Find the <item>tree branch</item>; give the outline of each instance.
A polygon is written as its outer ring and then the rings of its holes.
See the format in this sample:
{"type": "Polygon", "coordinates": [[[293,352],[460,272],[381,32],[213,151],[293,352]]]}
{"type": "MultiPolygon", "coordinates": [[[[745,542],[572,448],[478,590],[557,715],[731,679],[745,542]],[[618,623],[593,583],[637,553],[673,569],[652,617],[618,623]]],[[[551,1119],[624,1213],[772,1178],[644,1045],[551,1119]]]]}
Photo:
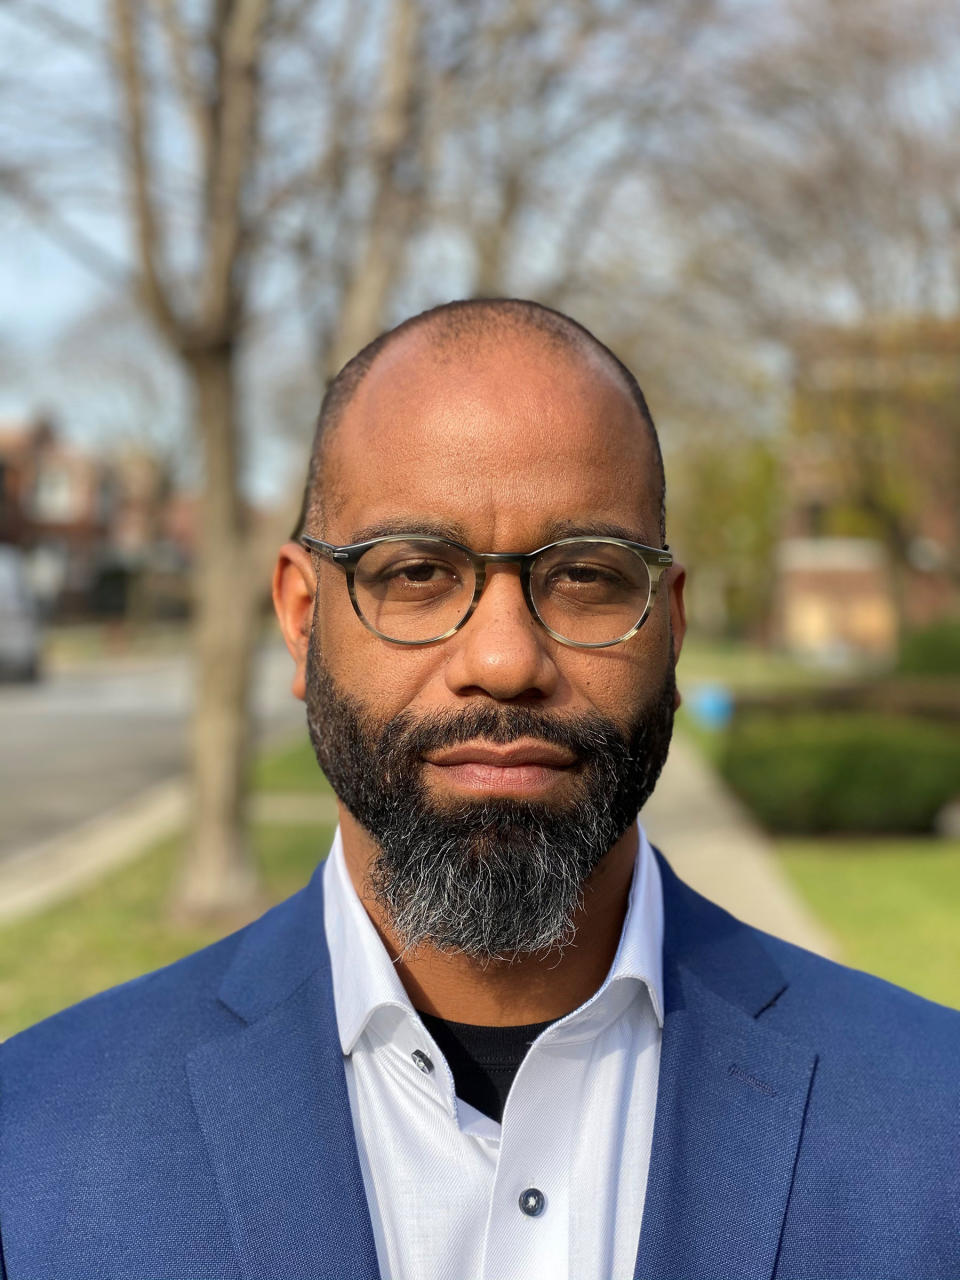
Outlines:
{"type": "Polygon", "coordinates": [[[136,0],[112,0],[115,37],[115,57],[128,127],[127,135],[132,203],[140,269],[140,288],[151,316],[173,342],[181,341],[182,326],[173,308],[161,270],[161,234],[153,203],[150,167],[147,147],[142,62],[137,29],[136,0]]]}
{"type": "Polygon", "coordinates": [[[200,329],[207,341],[221,341],[231,337],[231,328],[243,320],[236,312],[235,286],[244,232],[242,201],[257,140],[260,105],[260,62],[263,51],[265,25],[271,12],[271,0],[236,0],[223,7],[220,28],[215,32],[220,57],[219,92],[215,121],[210,181],[205,219],[206,255],[200,291],[200,329]]]}
{"type": "Polygon", "coordinates": [[[35,0],[5,0],[5,9],[15,17],[24,20],[34,26],[46,29],[52,37],[76,48],[85,48],[101,57],[109,53],[108,46],[95,32],[52,8],[35,0]]]}
{"type": "Polygon", "coordinates": [[[201,171],[207,171],[212,148],[212,124],[209,106],[204,100],[200,85],[191,64],[190,41],[178,8],[177,0],[153,0],[167,42],[174,74],[174,78],[184,111],[193,129],[201,155],[201,171]]]}
{"type": "Polygon", "coordinates": [[[349,157],[348,134],[350,118],[357,105],[349,92],[348,77],[364,28],[359,21],[352,23],[344,36],[342,45],[332,55],[323,80],[333,106],[325,146],[321,146],[317,155],[310,163],[290,174],[270,189],[247,220],[247,235],[252,246],[267,240],[278,215],[295,203],[306,203],[312,195],[326,189],[335,199],[342,190],[349,157]]]}
{"type": "Polygon", "coordinates": [[[373,192],[365,240],[348,281],[343,299],[338,337],[330,356],[336,367],[372,336],[381,322],[385,303],[402,266],[402,255],[415,210],[413,153],[421,141],[419,99],[424,87],[421,82],[422,29],[425,17],[419,0],[394,0],[391,27],[384,44],[380,75],[381,95],[374,109],[371,134],[373,192]],[[405,158],[410,160],[410,174],[406,186],[397,181],[400,164],[405,158]]]}
{"type": "Polygon", "coordinates": [[[7,167],[0,167],[0,189],[8,199],[36,217],[37,227],[65,249],[71,256],[105,283],[122,290],[129,288],[131,273],[127,265],[104,249],[91,237],[60,215],[57,202],[49,201],[26,181],[22,173],[7,167]]]}
{"type": "Polygon", "coordinates": [[[286,39],[299,37],[305,32],[308,19],[316,14],[316,0],[294,0],[289,9],[278,13],[271,20],[271,36],[286,39]]]}

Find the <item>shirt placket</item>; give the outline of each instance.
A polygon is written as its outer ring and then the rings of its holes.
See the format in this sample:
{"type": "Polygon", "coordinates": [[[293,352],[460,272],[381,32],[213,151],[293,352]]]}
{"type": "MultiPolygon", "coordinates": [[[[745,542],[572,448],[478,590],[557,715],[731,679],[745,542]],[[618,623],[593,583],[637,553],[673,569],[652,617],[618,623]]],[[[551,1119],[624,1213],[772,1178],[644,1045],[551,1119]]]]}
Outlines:
{"type": "Polygon", "coordinates": [[[546,1041],[539,1042],[528,1052],[513,1083],[503,1116],[499,1154],[485,1233],[482,1280],[564,1280],[568,1275],[569,1176],[573,1136],[569,1116],[569,1102],[577,1097],[582,1079],[577,1046],[550,1043],[549,1032],[546,1041]]]}

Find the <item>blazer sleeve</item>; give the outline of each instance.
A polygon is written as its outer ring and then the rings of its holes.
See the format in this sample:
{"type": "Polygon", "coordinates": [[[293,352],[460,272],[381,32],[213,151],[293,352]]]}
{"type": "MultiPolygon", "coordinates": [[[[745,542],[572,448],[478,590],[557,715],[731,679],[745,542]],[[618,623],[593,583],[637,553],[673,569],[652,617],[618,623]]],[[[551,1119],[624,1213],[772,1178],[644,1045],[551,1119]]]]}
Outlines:
{"type": "MultiPolygon", "coordinates": [[[[3,1251],[2,1224],[0,1224],[0,1280],[7,1280],[7,1272],[4,1261],[3,1251]]],[[[0,1071],[0,1138],[2,1138],[3,1121],[2,1110],[2,1098],[3,1094],[2,1071],[0,1071]]],[[[3,1177],[2,1166],[0,1166],[0,1179],[3,1177]]]]}

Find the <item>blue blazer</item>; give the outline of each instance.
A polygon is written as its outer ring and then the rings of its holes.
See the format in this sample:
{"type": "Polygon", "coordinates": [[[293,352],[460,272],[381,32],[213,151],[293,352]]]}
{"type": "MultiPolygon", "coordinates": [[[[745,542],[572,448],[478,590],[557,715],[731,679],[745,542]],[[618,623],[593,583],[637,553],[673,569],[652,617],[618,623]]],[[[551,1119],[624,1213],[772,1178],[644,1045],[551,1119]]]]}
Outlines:
{"type": "MultiPolygon", "coordinates": [[[[0,1046],[0,1237],[7,1280],[377,1280],[378,1267],[344,1078],[322,922],[322,881],[318,873],[306,889],[240,932],[181,962],[84,1002],[0,1046]]],[[[635,1277],[642,1280],[953,1280],[960,1277],[960,1015],[867,976],[842,968],[747,927],[682,884],[661,860],[665,901],[665,1019],[653,1147],[635,1277]]]]}

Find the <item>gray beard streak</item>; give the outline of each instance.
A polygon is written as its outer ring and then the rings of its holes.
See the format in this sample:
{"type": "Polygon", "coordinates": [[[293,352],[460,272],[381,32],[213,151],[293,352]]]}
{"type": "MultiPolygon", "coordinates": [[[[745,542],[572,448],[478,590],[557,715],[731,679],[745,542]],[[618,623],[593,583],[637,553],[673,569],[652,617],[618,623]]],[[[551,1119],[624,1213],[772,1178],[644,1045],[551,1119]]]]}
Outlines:
{"type": "Polygon", "coordinates": [[[503,802],[466,806],[448,813],[424,812],[420,804],[406,809],[402,819],[379,833],[380,850],[368,876],[374,897],[384,907],[406,950],[427,943],[441,950],[453,950],[483,962],[561,950],[574,942],[576,913],[582,905],[584,884],[602,855],[622,832],[615,832],[609,816],[587,805],[577,809],[577,817],[532,805],[516,805],[503,802]]]}
{"type": "Polygon", "coordinates": [[[653,789],[667,754],[672,729],[675,682],[672,661],[654,701],[641,709],[627,739],[613,723],[596,714],[560,717],[524,708],[485,704],[416,720],[404,713],[378,726],[358,701],[337,688],[315,644],[311,644],[307,673],[307,725],[317,758],[342,803],[374,838],[378,851],[369,870],[368,887],[407,952],[423,945],[463,954],[484,964],[561,951],[573,943],[586,882],[606,853],[630,826],[653,789]],[[444,804],[430,796],[422,777],[424,751],[477,739],[504,744],[525,735],[569,747],[581,762],[578,794],[563,804],[502,799],[444,804]]]}

